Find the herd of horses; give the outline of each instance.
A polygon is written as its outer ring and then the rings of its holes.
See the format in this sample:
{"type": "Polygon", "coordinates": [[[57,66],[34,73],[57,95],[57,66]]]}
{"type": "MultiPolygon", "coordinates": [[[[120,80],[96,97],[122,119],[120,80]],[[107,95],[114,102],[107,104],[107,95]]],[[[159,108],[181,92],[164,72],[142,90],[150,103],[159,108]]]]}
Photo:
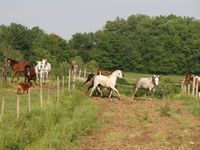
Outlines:
{"type": "MultiPolygon", "coordinates": [[[[93,74],[94,73],[89,74],[87,80],[83,83],[89,85],[88,89],[88,93],[91,88],[92,88],[89,95],[92,96],[93,93],[96,88],[102,98],[103,94],[101,90],[101,88],[105,87],[109,90],[109,94],[108,97],[110,98],[112,95],[112,91],[116,92],[117,95],[120,100],[120,95],[118,91],[115,86],[116,86],[117,77],[118,78],[123,79],[124,77],[124,76],[121,70],[116,70],[110,73],[101,69],[100,68],[97,72],[97,75],[93,74]]],[[[132,98],[134,99],[135,96],[139,88],[141,88],[149,90],[150,94],[151,94],[152,90],[153,92],[152,94],[154,94],[155,90],[159,83],[159,76],[157,75],[153,75],[152,77],[146,78],[139,78],[137,82],[134,89],[135,89],[132,98]]]]}
{"type": "MultiPolygon", "coordinates": [[[[49,73],[51,70],[51,66],[49,62],[47,62],[47,59],[42,59],[41,61],[37,61],[37,63],[35,66],[29,61],[17,61],[13,59],[8,58],[6,62],[8,66],[11,66],[13,74],[11,82],[13,82],[15,77],[19,80],[18,74],[23,72],[25,79],[25,83],[31,83],[31,80],[35,80],[34,81],[37,86],[37,81],[41,84],[48,82],[49,78],[49,73]]],[[[113,90],[117,94],[119,99],[120,99],[120,95],[117,89],[116,88],[116,83],[118,78],[123,80],[124,76],[121,70],[116,70],[112,72],[110,72],[100,69],[99,68],[96,75],[92,73],[88,75],[87,80],[83,83],[89,85],[87,92],[91,91],[90,92],[89,96],[92,96],[96,88],[102,98],[103,95],[102,88],[107,88],[109,92],[108,91],[108,95],[109,99],[112,95],[113,90]]],[[[154,94],[155,92],[156,87],[158,87],[159,83],[159,76],[157,75],[152,75],[151,77],[145,78],[139,78],[136,83],[134,87],[134,90],[132,98],[134,99],[135,96],[139,88],[141,88],[149,90],[150,94],[154,94]]],[[[188,85],[190,81],[194,81],[193,80],[196,76],[192,74],[187,74],[185,78],[184,79],[184,84],[188,85]]],[[[198,91],[200,92],[200,85],[199,83],[198,91]]]]}
{"type": "Polygon", "coordinates": [[[9,65],[12,69],[12,77],[11,82],[13,82],[16,77],[19,82],[19,76],[17,76],[21,73],[23,73],[25,78],[25,83],[30,83],[32,79],[35,83],[37,86],[37,82],[35,81],[39,81],[40,84],[47,82],[48,82],[49,77],[49,73],[51,69],[51,67],[50,63],[47,62],[47,59],[42,59],[41,61],[37,61],[37,64],[34,66],[31,62],[26,60],[22,61],[17,61],[13,59],[9,58],[7,58],[6,63],[8,67],[9,65]]]}

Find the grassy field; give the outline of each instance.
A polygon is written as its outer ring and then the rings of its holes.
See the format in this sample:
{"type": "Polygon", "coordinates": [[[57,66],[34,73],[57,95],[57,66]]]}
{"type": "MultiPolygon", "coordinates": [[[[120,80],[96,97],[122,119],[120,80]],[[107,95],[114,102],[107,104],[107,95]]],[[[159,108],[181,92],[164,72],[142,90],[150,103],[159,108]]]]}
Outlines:
{"type": "Polygon", "coordinates": [[[64,94],[60,93],[60,98],[59,103],[56,99],[56,89],[53,84],[50,86],[50,90],[49,101],[47,97],[48,90],[47,86],[43,88],[43,109],[40,108],[40,97],[39,93],[40,89],[38,86],[31,88],[31,107],[32,109],[30,113],[28,111],[28,95],[24,94],[20,95],[20,117],[17,121],[16,116],[16,83],[9,83],[5,85],[1,84],[0,93],[1,99],[5,98],[5,106],[3,118],[2,122],[0,124],[0,149],[5,150],[19,150],[23,149],[30,150],[39,149],[37,150],[54,149],[76,149],[77,144],[82,137],[90,133],[100,125],[98,120],[97,113],[98,108],[96,104],[91,101],[79,91],[75,91],[70,93],[66,92],[66,88],[64,94]]]}
{"type": "MultiPolygon", "coordinates": [[[[20,119],[16,120],[16,87],[17,83],[10,83],[6,84],[0,84],[0,103],[3,98],[5,99],[5,108],[2,122],[0,124],[0,149],[16,150],[21,149],[31,150],[36,149],[40,150],[51,149],[76,149],[83,137],[89,134],[99,127],[100,123],[98,117],[98,105],[89,99],[84,93],[86,92],[87,86],[82,84],[82,82],[76,82],[76,91],[69,93],[65,87],[65,93],[60,92],[60,101],[56,101],[56,83],[52,82],[49,89],[49,101],[48,98],[48,90],[47,86],[44,86],[43,91],[43,109],[40,108],[40,90],[39,86],[34,86],[31,90],[31,106],[32,110],[29,114],[28,109],[28,95],[24,94],[20,95],[20,119]]],[[[154,97],[160,99],[174,99],[183,100],[187,103],[189,111],[195,115],[200,116],[200,104],[195,98],[180,94],[180,85],[174,84],[175,83],[180,83],[184,76],[161,76],[159,86],[154,97]]],[[[118,89],[123,98],[131,98],[133,91],[133,82],[140,77],[145,77],[152,76],[149,74],[129,73],[125,73],[125,78],[134,79],[129,81],[123,80],[118,81],[117,89],[118,89]]],[[[139,91],[136,98],[144,98],[144,89],[139,91]]],[[[106,139],[112,140],[113,136],[118,136],[112,134],[112,137],[108,136],[106,139]]],[[[109,116],[113,114],[106,114],[109,116]]]]}

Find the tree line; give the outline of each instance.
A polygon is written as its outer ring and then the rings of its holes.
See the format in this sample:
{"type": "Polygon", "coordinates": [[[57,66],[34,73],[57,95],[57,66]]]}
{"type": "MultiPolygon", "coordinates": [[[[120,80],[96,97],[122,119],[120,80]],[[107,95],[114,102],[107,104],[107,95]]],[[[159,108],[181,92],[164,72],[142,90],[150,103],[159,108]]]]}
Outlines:
{"type": "Polygon", "coordinates": [[[107,21],[105,25],[102,29],[95,32],[85,33],[75,33],[68,42],[57,35],[53,34],[48,34],[38,27],[34,27],[30,29],[20,24],[12,23],[8,26],[0,25],[0,58],[1,63],[5,57],[11,57],[19,60],[23,59],[27,59],[34,62],[44,57],[48,59],[52,65],[56,67],[61,66],[66,67],[72,59],[76,59],[80,66],[86,66],[92,69],[98,66],[105,69],[110,70],[121,69],[125,71],[129,71],[145,73],[170,74],[184,74],[190,72],[200,74],[200,20],[190,17],[183,17],[172,15],[151,17],[144,15],[131,15],[126,19],[117,17],[114,21],[107,21]]]}

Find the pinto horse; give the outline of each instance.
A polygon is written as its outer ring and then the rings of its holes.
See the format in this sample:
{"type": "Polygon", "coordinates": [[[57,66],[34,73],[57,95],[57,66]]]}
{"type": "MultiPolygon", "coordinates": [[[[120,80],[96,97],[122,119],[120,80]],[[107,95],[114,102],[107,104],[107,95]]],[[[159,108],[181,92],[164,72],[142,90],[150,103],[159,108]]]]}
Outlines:
{"type": "Polygon", "coordinates": [[[13,75],[12,78],[11,82],[13,82],[15,76],[16,78],[17,76],[18,82],[19,80],[18,74],[20,73],[23,73],[26,65],[28,65],[33,66],[31,62],[25,60],[23,61],[17,61],[13,59],[9,58],[7,58],[7,65],[10,66],[11,66],[13,75]]]}
{"type": "Polygon", "coordinates": [[[190,73],[186,75],[183,81],[184,84],[187,85],[190,83],[191,80],[193,83],[193,79],[196,77],[198,77],[199,81],[198,79],[199,84],[198,88],[198,92],[200,92],[200,77],[197,76],[193,74],[190,73]]]}
{"type": "Polygon", "coordinates": [[[190,73],[186,75],[183,83],[186,85],[188,85],[190,81],[193,81],[194,77],[197,77],[193,74],[190,73]]]}

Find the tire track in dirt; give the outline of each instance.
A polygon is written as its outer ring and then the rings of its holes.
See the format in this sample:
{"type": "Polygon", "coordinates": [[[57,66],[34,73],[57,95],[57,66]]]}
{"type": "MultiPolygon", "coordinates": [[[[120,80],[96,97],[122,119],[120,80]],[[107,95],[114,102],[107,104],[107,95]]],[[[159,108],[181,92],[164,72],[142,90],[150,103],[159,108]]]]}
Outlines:
{"type": "Polygon", "coordinates": [[[199,149],[200,145],[200,119],[188,113],[187,109],[185,105],[182,101],[151,100],[138,100],[134,101],[129,98],[125,97],[121,99],[123,100],[100,98],[92,98],[100,107],[99,112],[99,116],[102,123],[102,126],[93,133],[84,138],[84,142],[80,145],[79,149],[82,150],[122,150],[120,149],[127,150],[141,150],[139,149],[146,150],[162,149],[169,150],[177,149],[190,150],[195,150],[199,149]],[[166,104],[170,107],[170,117],[164,117],[160,116],[161,108],[165,108],[166,104]]]}

